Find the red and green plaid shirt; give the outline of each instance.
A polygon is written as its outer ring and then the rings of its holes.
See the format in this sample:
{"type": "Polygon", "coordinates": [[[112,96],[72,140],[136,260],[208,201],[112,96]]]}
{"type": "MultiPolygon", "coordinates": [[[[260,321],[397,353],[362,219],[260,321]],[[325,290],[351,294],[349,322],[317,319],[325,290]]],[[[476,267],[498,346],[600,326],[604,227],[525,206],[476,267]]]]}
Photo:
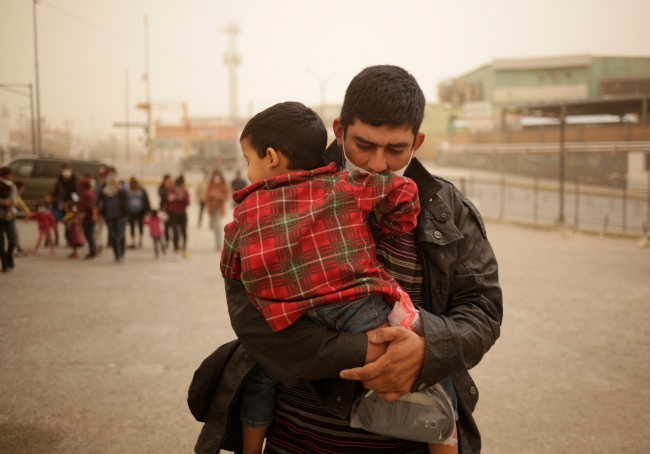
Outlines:
{"type": "Polygon", "coordinates": [[[242,281],[252,302],[264,316],[273,330],[278,331],[288,327],[313,307],[355,300],[370,294],[385,294],[389,302],[399,299],[398,284],[376,260],[374,240],[364,220],[371,211],[381,214],[380,224],[383,232],[389,235],[400,235],[415,228],[420,208],[416,184],[412,180],[392,174],[373,174],[338,172],[333,162],[328,166],[309,171],[292,173],[261,181],[233,194],[233,198],[238,204],[234,212],[234,221],[226,225],[221,267],[223,276],[242,281]]]}

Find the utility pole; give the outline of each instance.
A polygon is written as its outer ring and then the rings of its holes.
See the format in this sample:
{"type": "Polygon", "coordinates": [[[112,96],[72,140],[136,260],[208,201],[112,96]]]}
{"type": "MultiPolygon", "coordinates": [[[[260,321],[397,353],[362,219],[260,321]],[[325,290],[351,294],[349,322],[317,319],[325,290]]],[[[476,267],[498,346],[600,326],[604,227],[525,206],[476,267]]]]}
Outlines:
{"type": "Polygon", "coordinates": [[[153,158],[154,143],[153,142],[153,133],[152,114],[150,94],[149,51],[148,15],[144,15],[144,35],[145,67],[145,72],[144,76],[146,87],[146,98],[145,102],[147,111],[147,159],[150,160],[153,158]]]}
{"type": "Polygon", "coordinates": [[[336,74],[334,72],[325,78],[321,78],[317,73],[310,69],[306,71],[319,81],[320,87],[320,113],[321,119],[325,120],[326,96],[326,86],[329,81],[334,78],[336,74]]]}
{"type": "Polygon", "coordinates": [[[40,119],[41,121],[40,106],[40,89],[39,80],[38,57],[37,25],[36,14],[36,5],[38,0],[33,0],[34,43],[35,54],[35,77],[36,99],[36,115],[37,139],[37,153],[40,154],[42,150],[41,133],[41,126],[40,119]]]}
{"type": "MultiPolygon", "coordinates": [[[[125,124],[129,125],[129,71],[128,66],[125,70],[125,124]]],[[[127,127],[125,130],[125,150],[126,158],[127,162],[130,162],[129,128],[127,127]]]]}
{"type": "Polygon", "coordinates": [[[228,67],[229,71],[230,104],[230,117],[234,122],[238,117],[238,91],[237,68],[241,63],[241,55],[237,52],[236,37],[240,32],[240,28],[236,23],[231,23],[222,28],[222,31],[229,36],[229,43],[228,50],[224,55],[224,64],[228,67]]]}

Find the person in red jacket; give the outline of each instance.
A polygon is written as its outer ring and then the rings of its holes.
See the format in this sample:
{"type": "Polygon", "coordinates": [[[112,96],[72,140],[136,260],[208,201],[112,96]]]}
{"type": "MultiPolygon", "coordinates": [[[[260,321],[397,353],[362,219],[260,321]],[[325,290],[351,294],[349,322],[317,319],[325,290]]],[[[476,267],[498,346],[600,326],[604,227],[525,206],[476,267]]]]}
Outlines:
{"type": "Polygon", "coordinates": [[[169,215],[169,223],[172,228],[173,234],[174,256],[174,260],[178,260],[179,244],[179,239],[182,239],[182,249],[184,257],[189,259],[189,254],[187,250],[187,208],[190,203],[189,193],[185,187],[184,177],[181,175],[175,181],[174,186],[168,189],[164,203],[163,210],[169,215]]]}
{"type": "Polygon", "coordinates": [[[31,254],[40,255],[38,249],[44,238],[50,246],[50,253],[55,255],[54,243],[52,239],[51,231],[56,228],[56,221],[51,213],[45,206],[45,202],[40,202],[36,204],[36,209],[32,216],[37,222],[39,231],[37,240],[31,254]]]}
{"type": "Polygon", "coordinates": [[[95,205],[95,182],[91,175],[87,175],[79,181],[80,199],[78,205],[79,212],[82,218],[81,222],[84,235],[88,244],[89,251],[85,259],[92,259],[96,257],[96,245],[94,235],[94,229],[96,221],[96,213],[94,209],[95,205]]]}

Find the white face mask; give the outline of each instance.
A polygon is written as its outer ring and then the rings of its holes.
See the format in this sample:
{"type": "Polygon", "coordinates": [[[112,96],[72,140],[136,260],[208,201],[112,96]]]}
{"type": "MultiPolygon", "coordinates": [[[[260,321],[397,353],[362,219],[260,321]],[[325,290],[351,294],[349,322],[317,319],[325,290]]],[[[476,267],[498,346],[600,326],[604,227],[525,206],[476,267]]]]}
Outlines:
{"type": "MultiPolygon", "coordinates": [[[[344,169],[350,172],[355,171],[363,173],[374,173],[367,170],[361,168],[352,163],[348,157],[345,151],[344,144],[344,134],[342,137],[342,145],[341,145],[345,161],[344,169]]],[[[403,176],[411,161],[414,154],[414,150],[412,150],[410,157],[407,163],[403,168],[396,171],[391,171],[392,174],[400,176],[403,176]]]]}

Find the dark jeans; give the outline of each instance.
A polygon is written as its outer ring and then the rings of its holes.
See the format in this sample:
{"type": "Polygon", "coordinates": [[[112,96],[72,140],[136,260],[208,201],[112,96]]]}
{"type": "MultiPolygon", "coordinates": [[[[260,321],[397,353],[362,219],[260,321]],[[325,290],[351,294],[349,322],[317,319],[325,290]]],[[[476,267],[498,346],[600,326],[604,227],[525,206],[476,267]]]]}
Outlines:
{"type": "Polygon", "coordinates": [[[96,246],[95,242],[94,233],[95,222],[89,224],[83,223],[82,226],[84,235],[88,243],[89,251],[89,256],[93,257],[96,256],[96,246]]]}
{"type": "Polygon", "coordinates": [[[15,220],[10,221],[0,220],[0,259],[2,266],[2,270],[14,267],[13,252],[16,245],[16,234],[15,220]],[[5,246],[5,235],[7,239],[5,246]]]}
{"type": "Polygon", "coordinates": [[[183,213],[182,215],[175,215],[169,214],[169,223],[171,226],[173,233],[173,240],[174,250],[177,251],[179,250],[179,238],[182,238],[182,249],[185,250],[187,242],[187,214],[183,213]]]}
{"type": "Polygon", "coordinates": [[[140,237],[142,236],[143,232],[143,219],[146,213],[144,211],[139,213],[129,213],[129,221],[131,237],[135,237],[135,228],[137,224],[140,237]]]}
{"type": "Polygon", "coordinates": [[[114,252],[115,260],[120,259],[124,256],[125,246],[125,235],[127,222],[128,218],[124,217],[125,218],[109,219],[110,218],[105,219],[109,233],[110,243],[114,252]]]}

